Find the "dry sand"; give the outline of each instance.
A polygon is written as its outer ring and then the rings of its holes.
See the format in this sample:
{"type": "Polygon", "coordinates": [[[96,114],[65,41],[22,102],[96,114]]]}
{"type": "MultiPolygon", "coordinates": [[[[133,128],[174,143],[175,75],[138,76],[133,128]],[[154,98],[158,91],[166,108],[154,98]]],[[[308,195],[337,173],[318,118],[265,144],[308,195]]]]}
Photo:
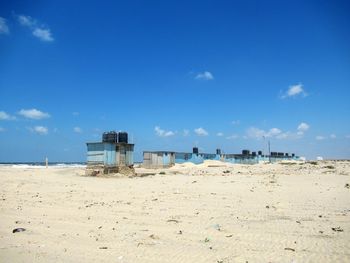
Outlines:
{"type": "Polygon", "coordinates": [[[216,162],[208,162],[197,166],[188,164],[178,165],[169,169],[149,170],[138,168],[137,173],[157,173],[153,176],[126,178],[107,178],[85,177],[83,168],[52,168],[44,169],[0,167],[1,194],[0,199],[0,262],[229,262],[350,262],[350,189],[345,185],[350,183],[350,162],[334,162],[246,165],[233,165],[216,162]],[[26,228],[25,232],[11,233],[14,228],[26,228]]]}

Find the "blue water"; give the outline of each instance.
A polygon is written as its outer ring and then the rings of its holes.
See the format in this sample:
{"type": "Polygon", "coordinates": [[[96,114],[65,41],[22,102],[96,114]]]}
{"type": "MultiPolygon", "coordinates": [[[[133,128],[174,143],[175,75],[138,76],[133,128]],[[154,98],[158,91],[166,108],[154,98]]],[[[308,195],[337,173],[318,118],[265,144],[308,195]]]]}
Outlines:
{"type": "MultiPolygon", "coordinates": [[[[45,167],[45,162],[0,162],[0,166],[9,166],[21,168],[36,168],[45,167]]],[[[49,167],[63,167],[61,168],[68,167],[85,167],[87,163],[83,162],[50,162],[48,163],[49,167]]]]}

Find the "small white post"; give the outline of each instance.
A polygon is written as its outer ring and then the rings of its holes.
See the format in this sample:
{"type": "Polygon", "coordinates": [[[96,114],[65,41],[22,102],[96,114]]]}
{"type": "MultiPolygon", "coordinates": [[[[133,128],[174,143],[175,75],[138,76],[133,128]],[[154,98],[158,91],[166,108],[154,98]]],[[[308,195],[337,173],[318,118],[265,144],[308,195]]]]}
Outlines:
{"type": "Polygon", "coordinates": [[[46,168],[48,168],[48,157],[45,158],[46,168]]]}

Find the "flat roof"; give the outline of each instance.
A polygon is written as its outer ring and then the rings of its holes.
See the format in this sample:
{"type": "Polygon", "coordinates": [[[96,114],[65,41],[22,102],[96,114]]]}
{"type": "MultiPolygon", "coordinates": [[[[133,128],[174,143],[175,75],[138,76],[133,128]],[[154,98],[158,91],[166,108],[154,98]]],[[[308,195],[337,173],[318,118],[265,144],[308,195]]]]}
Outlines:
{"type": "Polygon", "coordinates": [[[171,151],[143,151],[143,153],[175,153],[177,152],[171,151]]]}
{"type": "Polygon", "coordinates": [[[112,144],[119,145],[117,144],[121,145],[119,144],[130,145],[135,145],[133,144],[122,142],[116,142],[118,143],[112,142],[86,142],[86,144],[112,144]]]}

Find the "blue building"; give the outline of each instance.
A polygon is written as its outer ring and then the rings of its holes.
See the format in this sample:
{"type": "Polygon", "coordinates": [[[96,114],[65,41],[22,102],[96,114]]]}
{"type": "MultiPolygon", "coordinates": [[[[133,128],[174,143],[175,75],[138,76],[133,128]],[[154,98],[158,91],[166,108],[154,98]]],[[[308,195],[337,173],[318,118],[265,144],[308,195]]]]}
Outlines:
{"type": "Polygon", "coordinates": [[[175,152],[167,151],[144,151],[143,154],[143,167],[148,168],[161,168],[170,167],[174,165],[175,163],[175,152]]]}
{"type": "Polygon", "coordinates": [[[129,144],[127,140],[127,135],[123,134],[122,140],[118,139],[118,133],[112,132],[113,133],[104,134],[102,142],[87,142],[87,174],[92,173],[115,173],[123,171],[127,171],[129,167],[132,171],[134,162],[133,158],[134,144],[129,144]]]}
{"type": "Polygon", "coordinates": [[[286,160],[297,160],[300,158],[294,154],[271,152],[271,155],[263,155],[261,151],[255,152],[251,152],[248,150],[243,150],[241,154],[223,154],[220,149],[217,149],[215,154],[207,153],[199,153],[198,147],[194,147],[192,153],[184,152],[156,151],[147,151],[143,153],[143,167],[148,168],[155,168],[168,167],[173,165],[176,163],[181,163],[190,162],[196,164],[200,164],[207,160],[215,160],[227,162],[237,164],[256,164],[260,162],[276,162],[286,160]]]}

